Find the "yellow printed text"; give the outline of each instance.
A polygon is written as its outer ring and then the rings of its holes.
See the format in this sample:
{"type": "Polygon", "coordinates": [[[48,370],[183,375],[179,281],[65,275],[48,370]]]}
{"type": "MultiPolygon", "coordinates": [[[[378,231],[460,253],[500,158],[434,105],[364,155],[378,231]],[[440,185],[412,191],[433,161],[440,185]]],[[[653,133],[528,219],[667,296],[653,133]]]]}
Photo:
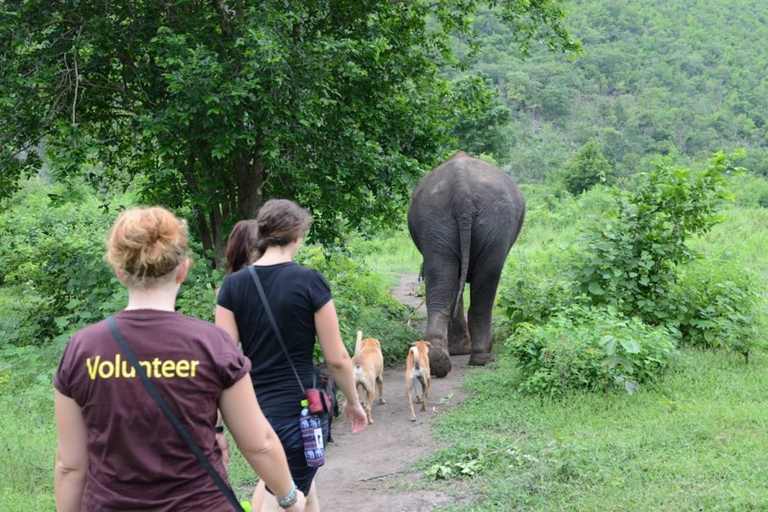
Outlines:
{"type": "MultiPolygon", "coordinates": [[[[162,360],[155,358],[150,361],[138,361],[149,378],[195,378],[196,370],[200,362],[196,360],[162,360]]],[[[87,370],[90,380],[118,378],[133,378],[137,377],[135,368],[118,353],[113,360],[102,360],[101,356],[86,359],[87,370]]]]}

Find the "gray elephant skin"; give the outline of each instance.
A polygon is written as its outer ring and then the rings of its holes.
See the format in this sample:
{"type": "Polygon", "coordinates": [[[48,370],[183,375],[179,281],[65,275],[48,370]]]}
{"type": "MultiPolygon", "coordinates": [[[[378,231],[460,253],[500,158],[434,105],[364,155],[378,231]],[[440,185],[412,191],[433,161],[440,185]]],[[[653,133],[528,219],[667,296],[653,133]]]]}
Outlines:
{"type": "Polygon", "coordinates": [[[459,152],[420,179],[412,195],[407,218],[410,235],[423,257],[423,274],[426,288],[427,322],[425,338],[432,346],[429,353],[431,374],[444,378],[452,368],[450,355],[471,354],[469,365],[483,365],[493,360],[492,311],[501,274],[506,258],[521,230],[525,215],[525,199],[519,187],[511,177],[490,163],[474,158],[463,152],[459,152]],[[470,305],[466,319],[464,313],[463,292],[465,284],[470,284],[470,305]]]}

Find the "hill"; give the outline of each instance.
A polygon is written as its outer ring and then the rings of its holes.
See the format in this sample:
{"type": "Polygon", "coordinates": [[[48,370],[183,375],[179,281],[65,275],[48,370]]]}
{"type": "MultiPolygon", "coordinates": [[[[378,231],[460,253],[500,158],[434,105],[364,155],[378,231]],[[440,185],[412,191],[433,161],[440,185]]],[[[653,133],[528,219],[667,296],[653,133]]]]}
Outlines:
{"type": "Polygon", "coordinates": [[[684,161],[703,160],[717,150],[748,149],[743,165],[759,174],[768,175],[768,55],[763,50],[768,44],[768,3],[761,0],[736,0],[708,1],[673,0],[637,2],[626,0],[575,0],[568,5],[568,24],[571,35],[583,41],[585,54],[570,61],[564,56],[536,48],[527,60],[520,60],[509,29],[492,17],[488,11],[477,12],[475,27],[481,35],[479,52],[469,63],[471,72],[485,75],[494,83],[513,117],[505,132],[507,144],[505,155],[494,155],[500,161],[510,163],[516,175],[525,180],[542,181],[593,137],[600,143],[603,153],[618,174],[631,174],[659,155],[679,155],[684,161]]]}

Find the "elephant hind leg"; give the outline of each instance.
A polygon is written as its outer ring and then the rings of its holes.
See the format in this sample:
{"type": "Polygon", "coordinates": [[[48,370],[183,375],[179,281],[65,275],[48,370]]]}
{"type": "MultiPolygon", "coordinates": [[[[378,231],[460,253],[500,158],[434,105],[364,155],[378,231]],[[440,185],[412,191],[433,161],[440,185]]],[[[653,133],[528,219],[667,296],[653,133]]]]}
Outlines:
{"type": "Polygon", "coordinates": [[[463,297],[460,297],[458,307],[453,310],[449,325],[448,332],[448,350],[450,355],[464,355],[471,354],[472,346],[469,332],[464,310],[463,301],[463,297]]]}
{"type": "Polygon", "coordinates": [[[473,353],[469,360],[468,365],[473,366],[483,366],[495,360],[495,355],[491,353],[473,353]]]}

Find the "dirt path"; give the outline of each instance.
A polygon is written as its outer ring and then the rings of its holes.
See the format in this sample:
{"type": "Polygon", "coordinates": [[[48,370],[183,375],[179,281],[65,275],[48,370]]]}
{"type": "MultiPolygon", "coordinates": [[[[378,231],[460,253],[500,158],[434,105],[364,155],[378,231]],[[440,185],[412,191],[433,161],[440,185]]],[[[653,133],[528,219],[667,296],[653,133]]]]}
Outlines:
{"type": "MultiPolygon", "coordinates": [[[[411,464],[438,447],[430,433],[432,421],[443,412],[453,407],[466,396],[458,389],[458,384],[468,371],[467,363],[469,356],[452,357],[453,368],[446,378],[433,378],[426,411],[421,413],[416,405],[417,422],[409,422],[404,379],[405,364],[384,370],[384,397],[387,403],[382,405],[375,403],[372,412],[374,423],[359,435],[351,435],[349,422],[342,416],[333,421],[333,442],[327,447],[327,461],[316,478],[321,505],[324,510],[336,512],[428,512],[437,507],[454,502],[455,496],[428,491],[407,490],[402,484],[422,479],[422,472],[410,472],[411,464]]],[[[421,298],[415,296],[416,275],[402,274],[400,284],[392,293],[396,298],[413,307],[419,307],[425,315],[421,298]]]]}

